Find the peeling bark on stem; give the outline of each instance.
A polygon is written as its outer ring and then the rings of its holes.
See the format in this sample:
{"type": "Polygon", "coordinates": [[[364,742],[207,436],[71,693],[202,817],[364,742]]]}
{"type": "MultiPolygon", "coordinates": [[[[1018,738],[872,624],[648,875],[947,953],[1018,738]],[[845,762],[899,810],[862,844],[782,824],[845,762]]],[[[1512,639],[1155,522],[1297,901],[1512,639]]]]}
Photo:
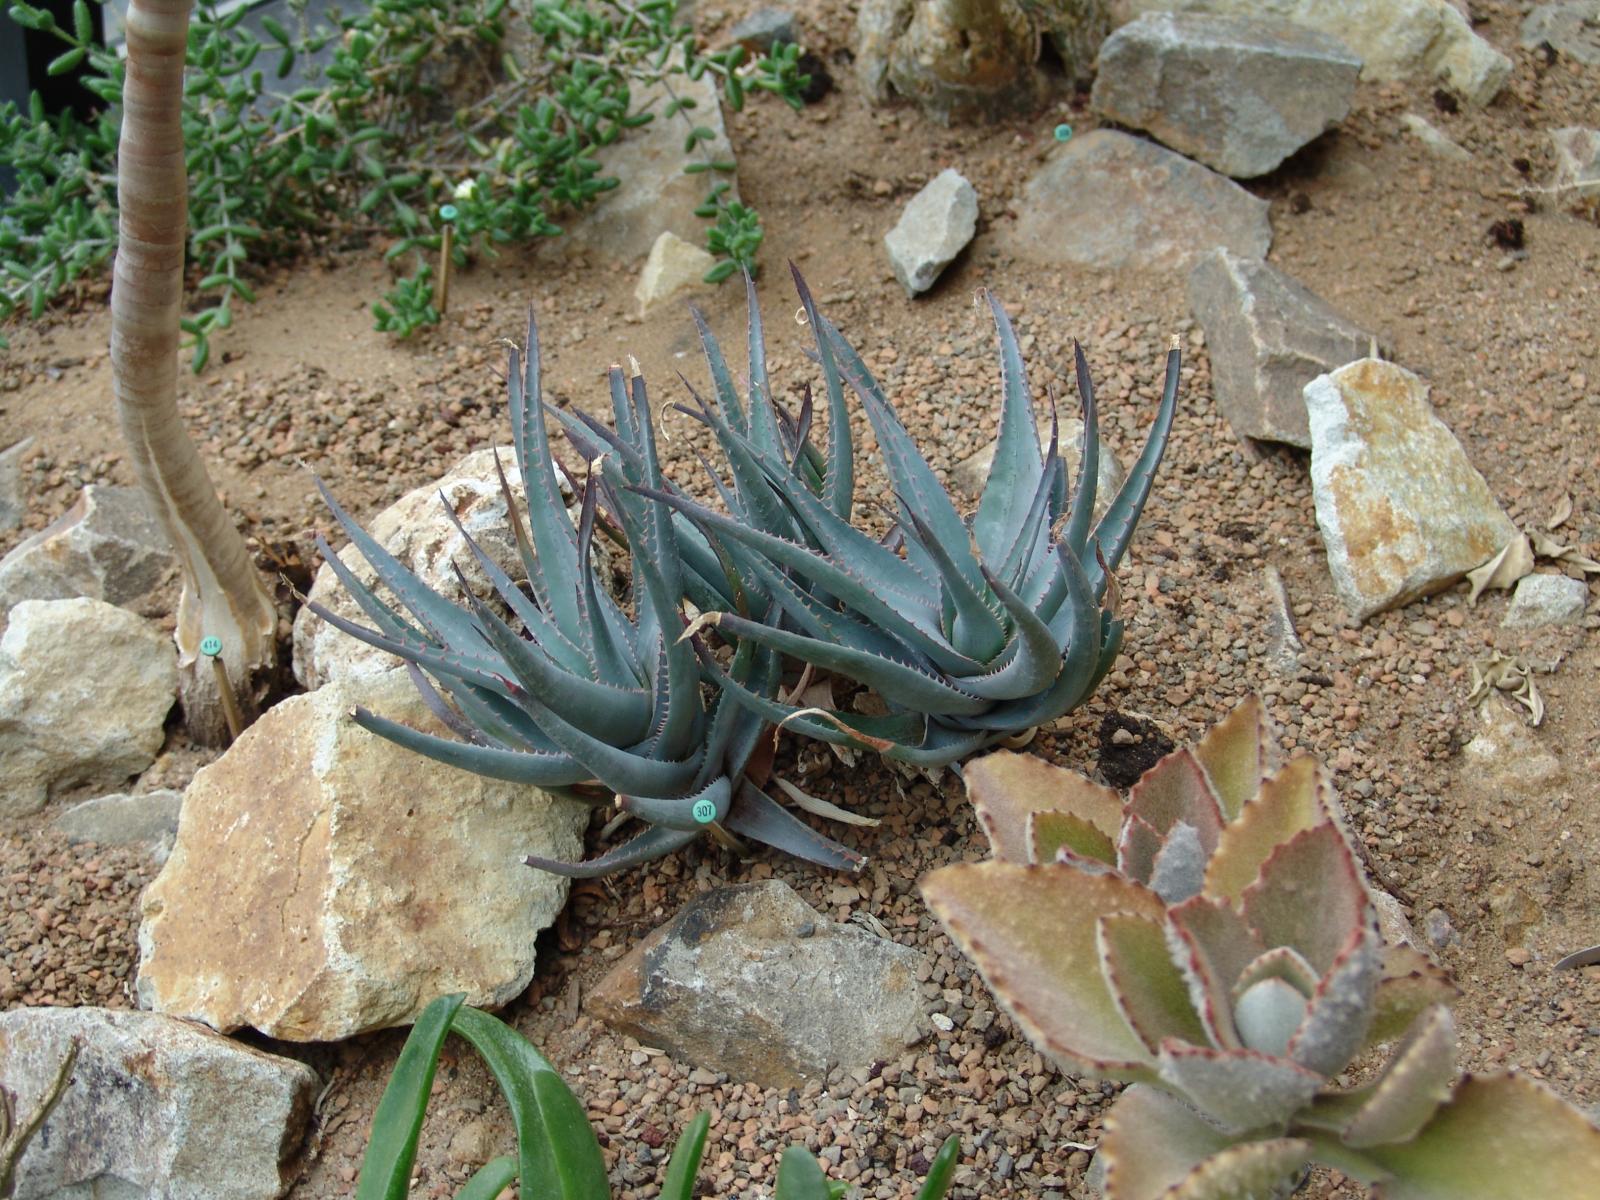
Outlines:
{"type": "Polygon", "coordinates": [[[171,540],[183,576],[175,636],[180,664],[180,695],[190,736],[206,744],[226,744],[228,732],[216,674],[199,649],[203,637],[218,637],[232,690],[248,719],[257,709],[256,685],[269,675],[275,659],[276,610],[178,415],[176,396],[186,230],[186,176],[181,114],[184,62],[191,0],[132,0],[126,18],[127,60],[118,168],[119,242],[113,270],[111,362],[118,417],[134,470],[148,502],[171,540]]]}

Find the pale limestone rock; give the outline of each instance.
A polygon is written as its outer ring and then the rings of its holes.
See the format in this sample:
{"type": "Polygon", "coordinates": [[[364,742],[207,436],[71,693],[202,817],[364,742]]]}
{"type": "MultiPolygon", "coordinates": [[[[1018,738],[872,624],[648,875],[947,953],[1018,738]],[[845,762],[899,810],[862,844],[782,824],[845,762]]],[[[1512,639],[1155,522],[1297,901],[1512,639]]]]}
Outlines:
{"type": "Polygon", "coordinates": [[[294,1160],[318,1091],[318,1075],[304,1064],[245,1046],[192,1024],[156,1014],[88,1008],[22,1008],[0,1014],[0,1085],[14,1094],[17,1119],[32,1115],[58,1075],[61,1062],[75,1040],[80,1047],[70,1083],[19,1161],[16,1200],[136,1200],[273,1200],[287,1192],[295,1177],[294,1160]]]}
{"type": "Polygon", "coordinates": [[[1588,66],[1600,65],[1600,0],[1568,0],[1568,2],[1537,5],[1527,13],[1520,30],[1520,43],[1527,48],[1533,48],[1547,42],[1560,54],[1588,66]]]}
{"type": "Polygon", "coordinates": [[[1262,260],[1244,258],[1219,249],[1200,259],[1186,280],[1189,309],[1202,324],[1212,365],[1214,396],[1218,407],[1237,435],[1307,448],[1311,445],[1303,389],[1315,377],[1368,354],[1373,337],[1294,278],[1262,260]]]}
{"type": "Polygon", "coordinates": [[[172,579],[176,565],[166,536],[139,488],[86,485],[74,506],[44,530],[19,543],[0,563],[0,614],[24,600],[51,600],[88,597],[131,608],[172,579]]]}
{"type": "Polygon", "coordinates": [[[176,650],[170,640],[138,616],[98,599],[24,601],[14,608],[0,647],[0,817],[36,812],[60,789],[81,784],[121,785],[151,764],[163,741],[165,719],[177,696],[176,650]]]}
{"type": "MultiPolygon", "coordinates": [[[[518,511],[525,512],[525,496],[515,454],[508,445],[469,453],[443,479],[411,491],[364,525],[370,535],[435,591],[457,603],[465,604],[454,569],[458,564],[476,596],[493,603],[494,590],[442,505],[441,494],[465,529],[493,561],[516,580],[524,576],[494,462],[497,452],[518,511]]],[[[293,632],[293,667],[296,678],[310,690],[337,678],[380,675],[399,665],[398,659],[331,627],[306,606],[296,616],[293,632]]],[[[372,624],[339,583],[330,566],[320,566],[308,597],[340,616],[368,625],[372,624]]],[[[376,573],[352,544],[339,551],[340,560],[369,588],[377,582],[376,573]]],[[[605,539],[596,537],[594,562],[603,587],[610,582],[613,558],[605,539]]]]}
{"type": "Polygon", "coordinates": [[[1285,20],[1192,13],[1150,13],[1118,29],[1103,45],[1091,102],[1095,110],[1120,124],[1144,130],[1168,146],[1232,178],[1251,178],[1270,172],[1307,143],[1339,124],[1348,114],[1362,61],[1333,36],[1285,20]]]}
{"type": "Polygon", "coordinates": [[[1014,251],[1032,261],[1082,265],[1104,269],[1183,269],[1214,248],[1223,247],[1242,257],[1263,258],[1272,243],[1267,204],[1223,176],[1151,142],[1109,129],[1097,129],[1054,149],[1045,164],[1025,182],[1017,206],[1019,217],[1010,239],[1014,251]]]}
{"type": "Polygon", "coordinates": [[[953,168],[946,168],[920,190],[905,207],[897,223],[883,239],[895,276],[910,297],[930,289],[945,268],[971,241],[975,233],[978,214],[977,194],[971,183],[953,168]]]}
{"type": "Polygon", "coordinates": [[[1425,118],[1415,112],[1401,115],[1400,122],[1420,144],[1431,153],[1448,161],[1463,163],[1471,162],[1474,155],[1450,138],[1425,118]]]}
{"type": "Polygon", "coordinates": [[[1420,378],[1394,363],[1364,358],[1312,381],[1304,390],[1311,435],[1313,496],[1335,590],[1353,617],[1361,620],[1449,586],[1490,558],[1518,533],[1454,436],[1434,412],[1420,378]]]}
{"type": "MultiPolygon", "coordinates": [[[[949,480],[956,491],[972,499],[979,497],[988,478],[998,446],[997,439],[952,469],[949,480]]],[[[1122,467],[1102,439],[1099,444],[1097,459],[1095,513],[1103,512],[1121,487],[1125,477],[1122,467]]],[[[1066,469],[1069,487],[1075,488],[1080,461],[1080,448],[1084,427],[1081,418],[1063,417],[1059,419],[1058,438],[1058,452],[1066,469]]],[[[1051,424],[1047,417],[1038,423],[1041,450],[1047,448],[1051,424]]]]}
{"type": "Polygon", "coordinates": [[[707,287],[703,278],[717,261],[708,251],[681,238],[671,231],[664,231],[655,239],[634,291],[641,315],[647,313],[659,303],[683,291],[707,287]]]}
{"type": "Polygon", "coordinates": [[[1579,199],[1600,198],[1600,130],[1578,127],[1568,127],[1551,131],[1549,135],[1556,157],[1556,169],[1553,186],[1557,191],[1579,199]]]}
{"type": "Polygon", "coordinates": [[[22,463],[31,451],[35,440],[29,436],[0,452],[0,530],[10,530],[19,527],[26,512],[26,497],[23,490],[22,463]]]}
{"type": "Polygon", "coordinates": [[[1447,0],[1122,0],[1118,15],[1127,20],[1149,12],[1180,11],[1283,18],[1337,37],[1363,60],[1363,80],[1397,80],[1419,75],[1440,79],[1473,104],[1487,104],[1499,93],[1510,73],[1512,62],[1472,31],[1469,21],[1447,0]]]}
{"type": "Polygon", "coordinates": [[[895,1058],[926,1033],[927,1021],[916,971],[923,955],[857,925],[830,922],[779,880],[723,887],[695,897],[673,918],[630,951],[587,998],[587,1010],[616,1029],[669,1052],[682,1061],[768,1087],[797,1087],[838,1067],[848,1070],[895,1058]]]}
{"type": "Polygon", "coordinates": [[[442,765],[366,732],[347,717],[356,704],[429,732],[444,733],[400,669],[384,675],[336,681],[270,709],[215,763],[199,771],[185,795],[177,842],[163,871],[144,894],[138,996],[143,1007],[204,1022],[225,1032],[247,1026],[288,1041],[330,1041],[412,1021],[437,996],[460,991],[475,1007],[500,1007],[522,992],[534,972],[534,936],[553,920],[567,896],[567,880],[522,865],[527,853],[571,861],[581,854],[587,807],[442,765]]]}

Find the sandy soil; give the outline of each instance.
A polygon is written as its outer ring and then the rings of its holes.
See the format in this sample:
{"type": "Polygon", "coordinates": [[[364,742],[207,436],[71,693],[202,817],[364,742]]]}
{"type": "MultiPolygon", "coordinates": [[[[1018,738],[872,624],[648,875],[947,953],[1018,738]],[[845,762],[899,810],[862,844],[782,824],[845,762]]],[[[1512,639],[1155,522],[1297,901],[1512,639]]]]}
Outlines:
{"type": "MultiPolygon", "coordinates": [[[[1042,267],[1003,248],[1020,183],[1049,149],[1055,123],[1094,124],[1081,102],[996,128],[942,130],[909,109],[869,110],[850,77],[848,6],[829,1],[806,15],[807,38],[832,66],[840,87],[803,115],[760,101],[730,120],[743,189],[769,230],[761,282],[779,385],[794,390],[809,376],[783,261],[797,260],[830,315],[863,350],[938,468],[948,469],[990,440],[996,368],[975,288],[992,286],[1019,322],[1035,386],[1070,394],[1070,339],[1083,339],[1107,413],[1108,441],[1129,459],[1152,413],[1166,338],[1185,337],[1184,399],[1167,460],[1121,579],[1131,622],[1123,660],[1092,702],[1039,735],[1036,751],[1078,769],[1116,774],[1120,724],[1179,741],[1194,737],[1250,690],[1264,693],[1286,749],[1312,749],[1330,764],[1378,880],[1444,942],[1439,955],[1461,982],[1462,1061],[1472,1071],[1517,1065],[1584,1105],[1600,1104],[1600,970],[1552,973],[1555,958],[1600,940],[1600,832],[1596,626],[1517,637],[1499,630],[1505,592],[1468,606],[1463,586],[1356,627],[1331,594],[1303,453],[1241,446],[1213,408],[1204,341],[1185,310],[1181,279],[1042,267]],[[1496,648],[1537,658],[1549,715],[1529,736],[1562,770],[1538,785],[1474,775],[1461,749],[1480,729],[1467,698],[1469,663],[1496,648]],[[929,296],[909,302],[891,277],[879,243],[906,199],[947,164],[978,186],[983,216],[977,241],[929,296]],[[1269,568],[1282,575],[1303,650],[1287,668],[1273,664],[1269,568]]],[[[602,1131],[619,1193],[650,1196],[675,1133],[696,1108],[713,1112],[707,1195],[763,1195],[782,1145],[803,1140],[874,1197],[909,1195],[934,1148],[954,1129],[967,1144],[956,1196],[1077,1197],[1110,1088],[1062,1075],[1024,1043],[918,901],[915,881],[933,866],[984,852],[958,784],[904,786],[880,766],[844,773],[815,747],[788,747],[779,763],[812,791],[885,820],[852,840],[873,859],[860,881],[824,877],[779,860],[737,863],[708,848],[578,891],[560,934],[545,933],[535,983],[506,1015],[561,1063],[602,1131]],[[931,957],[926,996],[954,1025],[864,1081],[843,1077],[787,1095],[712,1076],[615,1036],[583,1014],[583,995],[613,961],[696,890],[776,874],[837,919],[863,909],[931,957]]],[[[1549,175],[1546,129],[1597,122],[1600,72],[1515,48],[1519,5],[1479,1],[1480,32],[1516,59],[1513,83],[1488,110],[1456,111],[1428,85],[1363,87],[1348,122],[1250,190],[1272,202],[1273,261],[1384,338],[1395,359],[1431,382],[1433,400],[1515,520],[1539,523],[1570,494],[1564,540],[1600,552],[1600,451],[1593,432],[1600,409],[1599,228],[1525,191],[1549,175]],[[1400,126],[1404,112],[1421,112],[1476,156],[1462,166],[1430,156],[1400,126]],[[1522,250],[1496,244],[1491,224],[1521,220],[1522,250]]],[[[309,468],[365,516],[502,433],[498,338],[519,336],[529,302],[544,328],[548,390],[564,400],[599,406],[606,364],[634,354],[662,400],[700,370],[687,317],[673,304],[639,321],[632,296],[636,270],[556,242],[509,255],[456,279],[450,320],[404,344],[371,331],[366,306],[384,286],[375,254],[333,256],[272,274],[200,379],[184,379],[182,406],[229,503],[273,570],[314,563],[309,534],[331,524],[313,497],[309,468]]],[[[134,854],[68,846],[44,830],[50,813],[0,829],[0,874],[7,882],[0,1004],[128,1004],[139,889],[154,869],[134,854]]],[[[28,529],[55,518],[89,480],[129,482],[110,409],[103,285],[87,283],[76,306],[16,334],[0,369],[0,446],[33,434],[28,529]]],[[[392,1032],[333,1047],[276,1047],[311,1061],[329,1081],[293,1196],[305,1200],[351,1194],[370,1115],[401,1039],[392,1032]]],[[[417,1195],[451,1195],[473,1165],[511,1145],[504,1107],[479,1063],[453,1046],[438,1083],[417,1172],[417,1195]]],[[[181,786],[204,759],[174,726],[166,754],[139,786],[181,786]]],[[[729,286],[699,300],[729,343],[742,341],[741,297],[729,286]]],[[[733,2],[700,12],[713,35],[747,8],[733,2]]],[[[669,453],[690,462],[691,430],[673,427],[669,453]]],[[[1318,1178],[1312,1195],[1355,1194],[1335,1178],[1318,1178]]]]}

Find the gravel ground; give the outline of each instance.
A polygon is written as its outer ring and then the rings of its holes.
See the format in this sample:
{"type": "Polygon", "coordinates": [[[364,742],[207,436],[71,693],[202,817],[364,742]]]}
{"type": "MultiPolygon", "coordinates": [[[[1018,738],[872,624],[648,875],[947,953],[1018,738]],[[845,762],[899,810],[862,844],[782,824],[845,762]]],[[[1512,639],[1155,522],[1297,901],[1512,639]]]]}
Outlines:
{"type": "MultiPolygon", "coordinates": [[[[1467,605],[1464,587],[1353,626],[1330,591],[1303,453],[1243,447],[1213,409],[1205,342],[1185,311],[1180,279],[1040,267],[1002,248],[1019,185],[1049,146],[1054,123],[1094,124],[1081,106],[995,129],[939,129],[908,110],[868,111],[849,78],[847,6],[829,1],[804,18],[841,89],[804,115],[759,102],[730,121],[744,195],[762,211],[769,232],[762,283],[776,384],[791,393],[810,377],[782,261],[796,259],[829,313],[863,351],[938,469],[947,470],[989,441],[996,374],[991,337],[972,290],[991,285],[1017,320],[1035,388],[1071,398],[1071,339],[1084,340],[1112,446],[1129,462],[1154,411],[1164,346],[1174,332],[1185,345],[1183,404],[1160,478],[1120,580],[1130,624],[1124,656],[1092,702],[1038,735],[1035,752],[1123,782],[1162,744],[1193,739],[1251,690],[1263,693],[1287,750],[1310,749],[1328,762],[1377,880],[1397,895],[1461,983],[1461,1060],[1472,1071],[1517,1065],[1584,1106],[1600,1103],[1600,968],[1552,974],[1556,957],[1599,940],[1600,883],[1586,867],[1600,857],[1596,626],[1523,635],[1500,631],[1504,593],[1467,605]],[[1467,696],[1470,663],[1495,649],[1535,659],[1550,715],[1530,736],[1563,770],[1537,787],[1475,778],[1460,750],[1479,728],[1467,696]],[[877,243],[908,197],[944,165],[956,165],[979,188],[980,238],[930,295],[911,304],[893,281],[877,243]],[[1281,653],[1270,572],[1281,578],[1300,649],[1281,653]]],[[[577,892],[561,931],[543,934],[537,979],[506,1015],[559,1062],[601,1130],[618,1195],[650,1197],[675,1134],[696,1109],[712,1112],[707,1195],[764,1196],[783,1145],[803,1141],[872,1197],[906,1196],[945,1135],[960,1132],[965,1149],[955,1197],[1078,1197],[1111,1088],[1061,1074],[1024,1042],[920,904],[915,882],[934,866],[984,853],[957,780],[906,782],[876,763],[846,771],[818,747],[787,745],[777,766],[811,792],[883,819],[878,829],[846,834],[872,861],[856,882],[766,859],[740,864],[707,847],[577,892]],[[697,890],[776,874],[837,920],[864,911],[930,956],[925,998],[951,1027],[879,1069],[785,1093],[727,1080],[613,1035],[584,1014],[583,997],[610,964],[697,890]]],[[[1594,556],[1600,548],[1597,279],[1600,229],[1527,192],[1549,173],[1545,129],[1595,121],[1600,71],[1514,48],[1520,5],[1475,1],[1483,32],[1517,62],[1508,92],[1486,111],[1454,111],[1426,85],[1363,87],[1346,126],[1250,189],[1272,202],[1274,261],[1383,338],[1396,360],[1429,380],[1434,402],[1515,520],[1540,521],[1568,494],[1575,506],[1559,535],[1594,556]],[[1421,112],[1477,157],[1465,166],[1430,157],[1400,127],[1404,112],[1421,112]],[[1524,223],[1523,250],[1497,245],[1489,226],[1512,217],[1524,223]]],[[[660,401],[673,397],[675,369],[698,378],[690,324],[670,305],[640,321],[632,303],[633,270],[557,242],[486,264],[456,280],[450,321],[400,346],[370,331],[365,306],[384,286],[372,255],[332,257],[269,276],[204,378],[184,381],[186,418],[266,566],[303,580],[312,530],[330,524],[312,497],[310,468],[366,515],[504,433],[497,338],[520,336],[523,307],[534,302],[544,334],[550,394],[596,406],[606,364],[636,355],[660,401]]],[[[0,844],[6,901],[0,1003],[122,1004],[133,965],[136,897],[154,866],[128,853],[68,845],[47,832],[46,815],[6,825],[0,844]]],[[[26,533],[60,514],[84,481],[129,482],[107,411],[106,324],[90,285],[80,314],[62,312],[18,336],[0,367],[0,445],[35,434],[26,533]]],[[[326,1048],[278,1047],[311,1060],[329,1081],[294,1198],[350,1195],[371,1114],[402,1038],[393,1032],[326,1048]]],[[[480,1063],[452,1044],[419,1155],[415,1195],[448,1196],[476,1164],[511,1145],[505,1109],[480,1063]]],[[[140,786],[180,786],[204,758],[174,730],[164,762],[140,786]]],[[[741,342],[741,299],[727,287],[701,301],[732,350],[741,342]]],[[[669,415],[667,453],[691,475],[697,432],[669,415]]],[[[702,7],[704,28],[725,30],[746,4],[702,7]]],[[[1318,1177],[1311,1195],[1356,1195],[1335,1177],[1318,1177]]]]}

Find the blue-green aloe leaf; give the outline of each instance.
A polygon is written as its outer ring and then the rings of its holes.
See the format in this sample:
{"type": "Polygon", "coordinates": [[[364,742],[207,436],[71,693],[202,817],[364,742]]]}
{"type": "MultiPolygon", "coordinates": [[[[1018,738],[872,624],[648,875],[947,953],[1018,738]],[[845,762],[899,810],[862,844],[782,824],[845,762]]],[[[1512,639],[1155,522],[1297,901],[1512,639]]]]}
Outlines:
{"type": "Polygon", "coordinates": [[[981,552],[989,561],[999,561],[1017,539],[1031,499],[1043,475],[1044,465],[1040,455],[1033,403],[1016,335],[1003,308],[991,293],[986,296],[994,318],[1000,347],[1002,396],[1000,430],[994,458],[972,527],[981,552]]]}
{"type": "Polygon", "coordinates": [[[597,878],[647,862],[653,861],[687,845],[699,835],[693,832],[657,827],[649,827],[629,841],[593,859],[578,863],[568,863],[531,854],[523,859],[525,865],[573,879],[597,878]]]}
{"type": "Polygon", "coordinates": [[[538,753],[467,743],[424,732],[358,707],[351,712],[351,719],[370,732],[447,765],[503,781],[544,788],[565,787],[592,779],[592,773],[566,753],[538,753]]]}
{"type": "Polygon", "coordinates": [[[1167,443],[1176,410],[1176,399],[1180,377],[1181,355],[1174,347],[1167,354],[1165,383],[1160,407],[1141,454],[1117,495],[1096,527],[1094,535],[1105,561],[1105,567],[1094,564],[1087,568],[1098,595],[1108,571],[1114,571],[1120,561],[1142,512],[1167,443]]]}

